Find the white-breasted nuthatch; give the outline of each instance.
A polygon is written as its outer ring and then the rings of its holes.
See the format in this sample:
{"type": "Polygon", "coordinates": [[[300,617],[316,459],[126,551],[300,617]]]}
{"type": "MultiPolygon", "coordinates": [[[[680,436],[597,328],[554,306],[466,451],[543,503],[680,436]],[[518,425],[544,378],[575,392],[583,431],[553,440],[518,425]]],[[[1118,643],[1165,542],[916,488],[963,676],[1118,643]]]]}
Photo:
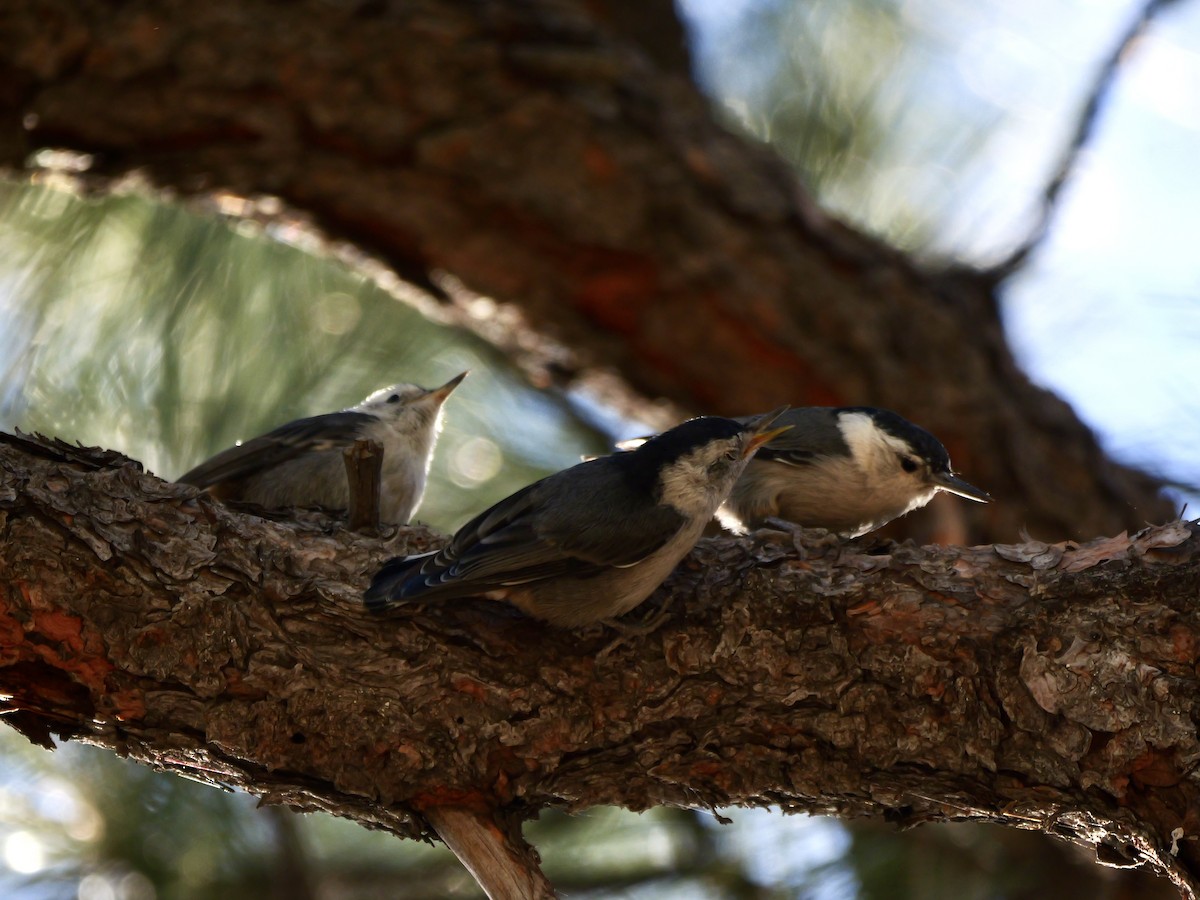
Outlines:
{"type": "Polygon", "coordinates": [[[350,492],[342,452],[360,438],[374,440],[384,448],[380,481],[380,520],[393,524],[407,523],[422,499],[434,447],[441,428],[443,403],[468,373],[464,372],[434,390],[403,383],[378,390],[357,405],[341,411],[296,420],[221,452],[181,476],[177,481],[203,488],[220,499],[247,501],[269,508],[319,506],[338,511],[347,510],[350,492]]]}
{"type": "Polygon", "coordinates": [[[862,535],[929,502],[939,490],[984,503],[991,497],[953,473],[946,448],[930,433],[890,410],[868,407],[811,407],[789,409],[777,422],[792,426],[759,450],[716,515],[725,526],[737,532],[760,526],[769,516],[809,527],[820,527],[850,537],[862,535]]]}
{"type": "Polygon", "coordinates": [[[505,600],[528,615],[567,628],[613,618],[631,610],[651,594],[694,545],[756,450],[782,430],[770,427],[778,412],[745,423],[718,417],[695,418],[650,439],[634,451],[585,461],[534,483],[503,500],[464,525],[441,551],[389,560],[375,576],[364,598],[368,608],[377,612],[401,604],[474,596],[505,600]]]}

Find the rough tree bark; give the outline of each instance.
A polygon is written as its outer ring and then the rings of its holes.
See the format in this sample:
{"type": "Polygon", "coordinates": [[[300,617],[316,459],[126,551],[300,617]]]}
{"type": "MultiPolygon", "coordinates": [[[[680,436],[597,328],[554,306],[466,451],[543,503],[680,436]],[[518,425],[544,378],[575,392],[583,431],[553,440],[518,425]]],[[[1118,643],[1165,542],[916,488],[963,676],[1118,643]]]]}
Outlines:
{"type": "Polygon", "coordinates": [[[1200,881],[1200,734],[1200,607],[1200,526],[1177,523],[1081,545],[1033,543],[960,548],[808,541],[777,532],[703,542],[658,595],[671,609],[659,630],[608,649],[610,630],[552,630],[487,601],[456,603],[375,619],[363,611],[358,597],[371,570],[386,554],[428,548],[439,539],[420,528],[402,529],[386,542],[365,538],[316,515],[276,522],[230,510],[184,486],[165,484],[118,457],[6,438],[0,449],[0,683],[9,723],[40,742],[54,732],[103,746],[155,766],[304,808],[325,810],[403,835],[420,836],[443,808],[487,814],[501,830],[548,807],[778,805],[786,810],[883,817],[906,824],[937,819],[979,819],[1041,830],[1095,847],[1100,860],[1125,866],[1148,862],[1193,896],[1200,881]]]}
{"type": "Polygon", "coordinates": [[[745,414],[780,404],[863,402],[897,408],[943,437],[959,467],[1005,502],[963,511],[974,539],[1014,539],[1022,527],[1043,539],[1085,538],[1161,520],[1171,514],[1151,479],[1111,463],[1065,404],[1031,385],[1014,363],[1002,335],[990,280],[963,272],[925,273],[896,252],[823,216],[769,151],[743,143],[714,125],[701,97],[670,60],[665,70],[613,30],[637,27],[596,13],[607,5],[553,0],[515,4],[503,0],[279,4],[265,0],[190,4],[175,0],[10,0],[0,13],[0,165],[21,166],[30,150],[49,144],[94,154],[92,172],[100,179],[138,169],[174,193],[269,193],[304,211],[331,235],[374,253],[402,277],[445,299],[445,311],[519,354],[535,353],[542,373],[562,380],[606,366],[647,397],[668,397],[689,410],[745,414]],[[557,345],[538,341],[509,316],[480,316],[476,293],[516,306],[557,345]]]}

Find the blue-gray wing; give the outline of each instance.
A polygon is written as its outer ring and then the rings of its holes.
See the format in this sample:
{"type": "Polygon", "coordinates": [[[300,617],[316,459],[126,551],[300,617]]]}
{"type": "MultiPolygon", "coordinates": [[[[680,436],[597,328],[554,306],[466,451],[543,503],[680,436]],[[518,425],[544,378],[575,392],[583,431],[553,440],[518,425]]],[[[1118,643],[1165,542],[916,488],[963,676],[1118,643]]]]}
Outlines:
{"type": "Polygon", "coordinates": [[[669,507],[656,506],[649,497],[643,496],[620,474],[623,464],[613,465],[611,457],[588,461],[536,483],[508,497],[467,523],[440,552],[416,558],[392,560],[377,574],[366,596],[369,607],[378,608],[393,602],[474,595],[497,589],[564,576],[587,577],[613,567],[633,566],[665,545],[685,524],[682,516],[669,507]]]}
{"type": "Polygon", "coordinates": [[[353,411],[341,411],[296,420],[217,454],[178,478],[179,482],[201,487],[247,478],[304,454],[348,447],[359,437],[364,426],[375,420],[375,416],[353,411]]]}
{"type": "MultiPolygon", "coordinates": [[[[809,464],[820,457],[848,455],[849,450],[838,424],[838,409],[829,407],[802,407],[787,410],[773,423],[777,426],[791,426],[788,430],[774,438],[756,452],[755,459],[759,461],[773,461],[788,465],[799,466],[809,464]]],[[[755,417],[744,417],[738,421],[747,421],[755,417]]]]}

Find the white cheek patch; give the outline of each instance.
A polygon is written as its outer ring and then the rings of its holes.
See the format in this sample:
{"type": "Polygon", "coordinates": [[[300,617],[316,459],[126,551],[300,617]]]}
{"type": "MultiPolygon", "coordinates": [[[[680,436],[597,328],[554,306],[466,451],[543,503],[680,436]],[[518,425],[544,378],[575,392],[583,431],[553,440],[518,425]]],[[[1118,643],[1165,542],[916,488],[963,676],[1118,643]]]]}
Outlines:
{"type": "Polygon", "coordinates": [[[868,461],[893,458],[897,455],[910,456],[913,451],[906,441],[889,434],[876,426],[872,418],[864,413],[855,412],[841,415],[838,420],[838,427],[851,452],[852,457],[861,464],[868,465],[868,461]]]}
{"type": "Polygon", "coordinates": [[[838,420],[838,427],[854,459],[867,459],[875,453],[878,442],[878,430],[869,415],[856,412],[839,415],[838,420]]]}

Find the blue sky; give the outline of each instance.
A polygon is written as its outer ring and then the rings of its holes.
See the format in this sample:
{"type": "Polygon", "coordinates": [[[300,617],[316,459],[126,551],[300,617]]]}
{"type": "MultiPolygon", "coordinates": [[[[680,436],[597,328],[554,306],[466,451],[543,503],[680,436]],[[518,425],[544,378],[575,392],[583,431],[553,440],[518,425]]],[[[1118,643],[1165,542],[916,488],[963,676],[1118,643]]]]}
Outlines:
{"type": "MultiPolygon", "coordinates": [[[[1200,272],[1197,243],[1200,238],[1200,4],[1186,3],[1166,15],[1136,47],[1104,112],[1099,132],[1067,194],[1051,234],[1030,268],[1009,285],[1005,293],[1006,318],[1015,352],[1035,378],[1067,397],[1116,456],[1200,484],[1200,405],[1200,272]]],[[[1190,498],[1190,515],[1200,515],[1200,498],[1190,498]]]]}

